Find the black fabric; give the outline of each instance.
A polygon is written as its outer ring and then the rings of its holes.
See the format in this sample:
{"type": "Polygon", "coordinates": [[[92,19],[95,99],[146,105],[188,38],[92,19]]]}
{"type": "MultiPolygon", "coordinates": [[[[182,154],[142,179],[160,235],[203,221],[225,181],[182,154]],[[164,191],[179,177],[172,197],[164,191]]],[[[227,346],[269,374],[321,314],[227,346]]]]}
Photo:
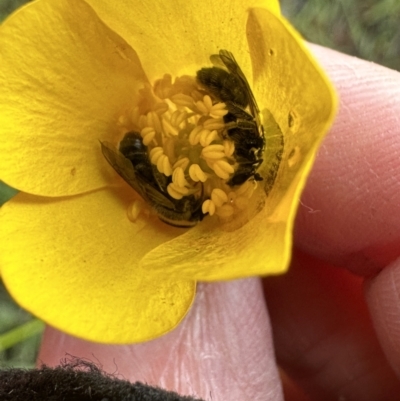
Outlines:
{"type": "Polygon", "coordinates": [[[39,369],[28,370],[20,369],[9,369],[0,371],[0,401],[128,401],[203,401],[189,396],[181,396],[176,393],[167,391],[138,382],[132,383],[102,372],[97,366],[90,362],[79,360],[67,362],[58,367],[54,368],[43,366],[39,369]]]}

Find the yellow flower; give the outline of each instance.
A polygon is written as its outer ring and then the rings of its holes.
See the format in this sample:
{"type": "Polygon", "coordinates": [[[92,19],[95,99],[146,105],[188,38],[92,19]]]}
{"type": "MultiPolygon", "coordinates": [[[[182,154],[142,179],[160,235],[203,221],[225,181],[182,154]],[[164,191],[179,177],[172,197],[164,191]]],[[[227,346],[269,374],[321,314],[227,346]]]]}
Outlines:
{"type": "Polygon", "coordinates": [[[9,291],[21,305],[53,326],[77,336],[96,341],[120,343],[150,340],[173,329],[186,314],[194,298],[196,281],[211,281],[285,272],[290,258],[292,225],[299,197],[319,144],[333,118],[336,102],[332,88],[296,33],[280,15],[278,2],[274,0],[217,2],[184,0],[143,2],[136,0],[40,0],[20,9],[0,27],[0,179],[21,192],[1,208],[0,259],[1,275],[9,291]],[[135,195],[132,189],[116,176],[101,154],[99,141],[114,142],[119,133],[118,117],[137,98],[139,89],[168,73],[174,76],[194,76],[199,69],[210,65],[209,57],[221,49],[232,52],[250,84],[264,119],[266,147],[261,175],[275,170],[273,157],[280,151],[280,131],[284,136],[284,150],[274,186],[260,205],[253,205],[254,216],[244,225],[221,227],[216,218],[206,218],[193,228],[185,229],[170,226],[153,217],[142,216],[132,223],[125,212],[135,195]]]}

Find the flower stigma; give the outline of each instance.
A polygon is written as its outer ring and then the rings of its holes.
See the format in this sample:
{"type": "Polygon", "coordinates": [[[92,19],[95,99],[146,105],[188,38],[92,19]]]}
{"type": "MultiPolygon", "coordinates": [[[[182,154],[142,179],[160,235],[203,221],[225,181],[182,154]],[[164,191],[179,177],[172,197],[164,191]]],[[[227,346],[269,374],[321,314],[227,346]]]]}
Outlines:
{"type": "Polygon", "coordinates": [[[214,66],[200,69],[195,76],[179,76],[174,79],[168,74],[141,89],[137,106],[124,112],[118,119],[122,139],[118,149],[108,142],[102,142],[102,150],[106,159],[117,172],[147,202],[134,201],[129,208],[128,215],[133,222],[150,206],[162,221],[174,226],[185,227],[193,226],[207,215],[216,216],[224,222],[233,220],[246,209],[261,177],[257,172],[263,161],[262,157],[265,144],[264,131],[260,121],[259,110],[246,78],[230,52],[222,49],[219,54],[210,56],[214,66]]]}

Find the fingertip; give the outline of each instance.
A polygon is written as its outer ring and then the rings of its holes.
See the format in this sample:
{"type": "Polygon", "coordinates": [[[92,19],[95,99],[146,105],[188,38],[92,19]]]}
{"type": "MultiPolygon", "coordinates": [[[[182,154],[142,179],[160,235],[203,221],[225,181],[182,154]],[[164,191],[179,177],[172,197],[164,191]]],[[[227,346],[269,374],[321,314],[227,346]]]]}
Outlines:
{"type": "Polygon", "coordinates": [[[336,264],[347,266],[357,274],[366,275],[375,274],[382,268],[399,255],[400,243],[400,216],[398,212],[400,201],[400,165],[398,161],[400,150],[400,127],[398,123],[400,112],[400,73],[367,61],[314,45],[310,45],[311,50],[321,63],[332,80],[339,94],[340,102],[339,112],[332,128],[322,145],[303,194],[296,223],[296,237],[298,246],[307,252],[336,264]]]}
{"type": "Polygon", "coordinates": [[[270,326],[261,285],[257,278],[200,285],[194,306],[182,323],[173,331],[157,339],[143,343],[124,345],[112,345],[98,344],[77,339],[50,328],[46,330],[41,351],[39,355],[39,362],[54,366],[67,356],[84,358],[99,364],[102,369],[109,373],[116,373],[133,382],[140,381],[184,394],[196,395],[207,400],[211,399],[244,399],[283,400],[282,389],[275,360],[270,326]]]}
{"type": "Polygon", "coordinates": [[[398,259],[385,268],[375,277],[365,282],[365,289],[366,299],[378,338],[388,360],[398,377],[400,377],[400,277],[400,257],[398,259]]]}

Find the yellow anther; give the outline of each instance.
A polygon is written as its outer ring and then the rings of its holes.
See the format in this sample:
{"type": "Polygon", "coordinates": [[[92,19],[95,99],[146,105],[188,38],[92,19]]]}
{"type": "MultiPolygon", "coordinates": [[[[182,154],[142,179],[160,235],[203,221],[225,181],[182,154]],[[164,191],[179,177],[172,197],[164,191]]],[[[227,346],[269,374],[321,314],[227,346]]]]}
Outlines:
{"type": "Polygon", "coordinates": [[[205,129],[214,130],[220,130],[224,128],[225,128],[225,124],[222,118],[209,118],[203,122],[203,126],[205,129]]]}
{"type": "Polygon", "coordinates": [[[204,147],[205,147],[211,144],[210,143],[218,138],[218,134],[217,130],[210,131],[205,129],[200,132],[200,144],[204,147]]]}
{"type": "Polygon", "coordinates": [[[142,211],[146,209],[144,203],[140,200],[134,200],[129,206],[127,210],[127,214],[130,221],[135,222],[142,211]]]}
{"type": "Polygon", "coordinates": [[[179,133],[179,131],[166,119],[168,118],[163,117],[162,120],[162,125],[164,133],[167,135],[177,136],[179,133]]]}
{"type": "Polygon", "coordinates": [[[211,195],[211,199],[214,203],[216,207],[221,207],[224,203],[228,202],[228,197],[226,193],[226,192],[219,188],[215,188],[214,190],[213,188],[211,195]]]}
{"type": "Polygon", "coordinates": [[[125,115],[121,115],[118,119],[118,120],[117,124],[122,127],[126,127],[129,123],[129,120],[127,116],[125,115]]]}
{"type": "Polygon", "coordinates": [[[187,113],[184,111],[176,110],[176,111],[172,113],[170,123],[175,127],[179,127],[182,122],[186,120],[187,116],[187,113]]]}
{"type": "Polygon", "coordinates": [[[143,144],[146,146],[148,146],[154,138],[156,133],[153,127],[146,127],[141,130],[141,135],[143,139],[143,144]]]}
{"type": "Polygon", "coordinates": [[[171,97],[172,102],[179,106],[186,107],[192,109],[194,105],[194,101],[192,97],[184,94],[176,94],[171,97]]]}
{"type": "Polygon", "coordinates": [[[211,110],[212,106],[213,106],[211,98],[209,95],[205,95],[203,98],[203,102],[208,111],[211,110]]]}
{"type": "Polygon", "coordinates": [[[154,92],[159,98],[164,99],[168,97],[169,97],[172,87],[172,76],[169,74],[164,74],[163,78],[161,79],[156,80],[154,84],[154,92]]]}
{"type": "Polygon", "coordinates": [[[200,182],[198,181],[204,182],[207,180],[207,176],[198,164],[192,164],[189,169],[189,175],[192,180],[196,182],[200,182]]]}
{"type": "Polygon", "coordinates": [[[188,195],[191,192],[189,188],[185,187],[181,187],[177,185],[174,183],[170,183],[167,188],[167,190],[171,197],[175,198],[176,199],[180,199],[184,196],[188,195]]]}
{"type": "Polygon", "coordinates": [[[223,143],[225,155],[228,157],[231,157],[233,154],[235,150],[234,142],[229,140],[224,140],[223,143]]]}
{"type": "Polygon", "coordinates": [[[167,156],[165,156],[163,160],[163,171],[164,175],[169,176],[172,174],[172,169],[171,165],[167,156]]]}
{"type": "Polygon", "coordinates": [[[158,114],[154,111],[152,111],[147,114],[147,121],[149,126],[155,128],[153,129],[157,132],[161,132],[162,130],[162,128],[160,120],[158,114]]]}
{"type": "Polygon", "coordinates": [[[175,163],[174,162],[173,169],[180,167],[185,171],[189,164],[190,163],[189,158],[185,157],[178,159],[175,163]]]}
{"type": "Polygon", "coordinates": [[[227,111],[225,103],[215,103],[211,108],[209,113],[211,117],[218,119],[219,118],[224,116],[229,112],[227,111]]]}
{"type": "Polygon", "coordinates": [[[230,165],[227,161],[223,160],[217,160],[212,166],[212,168],[217,176],[225,180],[227,180],[229,177],[234,171],[234,169],[232,165],[230,165]]]}
{"type": "Polygon", "coordinates": [[[189,137],[188,139],[190,144],[193,146],[198,144],[200,140],[200,136],[201,132],[203,129],[204,128],[200,125],[201,126],[197,126],[190,132],[189,137]]]}
{"type": "Polygon", "coordinates": [[[158,146],[159,147],[155,147],[151,150],[149,155],[151,163],[157,165],[157,163],[159,159],[164,153],[164,151],[162,147],[158,146]]]}
{"type": "Polygon", "coordinates": [[[170,183],[167,188],[167,191],[169,195],[173,198],[178,200],[183,198],[184,195],[180,193],[177,191],[176,190],[173,184],[174,183],[170,183]]]}
{"type": "Polygon", "coordinates": [[[183,169],[180,167],[175,168],[172,175],[172,180],[174,184],[180,187],[184,187],[189,184],[185,178],[185,177],[183,169]]]}
{"type": "Polygon", "coordinates": [[[171,165],[167,156],[163,154],[163,155],[160,156],[157,161],[157,168],[159,172],[165,174],[163,175],[170,176],[172,173],[172,169],[171,165]]]}
{"type": "Polygon", "coordinates": [[[197,108],[198,112],[204,115],[206,115],[208,114],[208,110],[206,106],[204,105],[203,101],[199,101],[195,103],[195,104],[197,108]]]}
{"type": "Polygon", "coordinates": [[[216,160],[223,158],[225,156],[224,149],[224,145],[215,144],[214,145],[210,145],[203,148],[202,152],[202,156],[205,158],[216,160]]]}
{"type": "Polygon", "coordinates": [[[203,214],[209,213],[210,217],[211,216],[215,213],[215,204],[211,201],[213,200],[208,199],[207,200],[203,202],[202,206],[202,210],[203,214]]]}
{"type": "MultiPolygon", "coordinates": [[[[153,86],[145,84],[139,92],[134,106],[126,106],[125,111],[117,121],[121,133],[140,133],[144,149],[147,149],[152,168],[156,167],[158,171],[153,170],[153,179],[148,180],[147,185],[156,191],[160,189],[176,200],[184,199],[189,211],[197,207],[197,202],[202,203],[202,212],[211,215],[217,215],[223,218],[227,218],[247,207],[256,185],[254,169],[249,169],[249,180],[240,186],[232,186],[228,180],[234,176],[236,170],[241,168],[248,158],[244,157],[236,159],[235,142],[229,138],[229,129],[237,127],[242,115],[232,110],[232,122],[224,123],[224,117],[228,113],[227,104],[221,101],[212,93],[212,86],[202,85],[197,77],[183,76],[173,79],[170,74],[165,74],[162,79],[157,80],[153,86]],[[159,173],[172,178],[165,181],[159,178],[159,173]]],[[[142,202],[135,202],[129,207],[128,216],[130,220],[135,221],[143,210],[142,202]]],[[[237,142],[247,149],[248,145],[245,140],[246,131],[237,134],[243,136],[243,142],[238,138],[237,142]]],[[[142,146],[135,150],[141,154],[142,146]]],[[[178,201],[177,208],[181,207],[178,201]]]]}

